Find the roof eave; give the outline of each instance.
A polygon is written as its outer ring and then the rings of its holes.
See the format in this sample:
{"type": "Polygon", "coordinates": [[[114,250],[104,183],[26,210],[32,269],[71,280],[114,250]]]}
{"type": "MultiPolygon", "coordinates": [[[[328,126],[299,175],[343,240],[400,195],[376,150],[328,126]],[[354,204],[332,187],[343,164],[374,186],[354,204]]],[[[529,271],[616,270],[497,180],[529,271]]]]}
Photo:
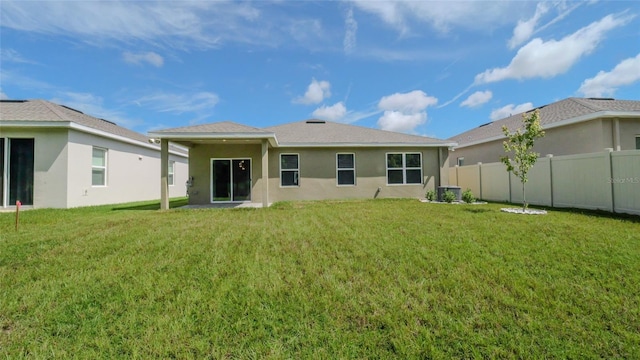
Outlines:
{"type": "Polygon", "coordinates": [[[164,139],[171,141],[207,140],[256,140],[263,139],[268,141],[274,147],[278,147],[278,143],[274,133],[245,133],[241,132],[231,133],[233,132],[225,133],[213,133],[209,132],[205,133],[189,132],[149,132],[148,134],[151,138],[164,139]]]}
{"type": "Polygon", "coordinates": [[[447,142],[445,143],[280,143],[278,147],[285,148],[303,148],[326,147],[330,148],[345,147],[404,147],[408,148],[413,147],[413,148],[418,147],[453,147],[458,144],[454,142],[447,142]]]}
{"type": "MultiPolygon", "coordinates": [[[[616,111],[600,111],[598,112],[592,113],[559,121],[542,126],[543,130],[551,129],[593,120],[615,118],[623,119],[640,118],[640,112],[616,111]]],[[[506,139],[505,135],[500,135],[474,141],[454,147],[457,149],[478,145],[499,140],[506,139]]]]}
{"type": "MultiPolygon", "coordinates": [[[[156,146],[133,139],[88,127],[71,121],[24,121],[20,120],[16,121],[10,120],[9,121],[3,120],[1,125],[4,127],[38,128],[52,128],[71,129],[82,132],[134,145],[158,151],[161,150],[156,146]]],[[[171,150],[170,153],[187,158],[187,155],[176,151],[171,150]]]]}

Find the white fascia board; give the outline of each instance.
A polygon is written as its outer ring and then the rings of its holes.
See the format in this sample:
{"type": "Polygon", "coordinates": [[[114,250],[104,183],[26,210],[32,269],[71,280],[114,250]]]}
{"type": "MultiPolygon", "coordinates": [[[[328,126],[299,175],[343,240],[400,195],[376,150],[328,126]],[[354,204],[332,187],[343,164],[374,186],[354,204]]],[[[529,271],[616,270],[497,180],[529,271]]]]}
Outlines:
{"type": "MultiPolygon", "coordinates": [[[[605,111],[604,111],[588,114],[572,118],[559,121],[543,126],[542,129],[545,130],[579,123],[589,121],[600,119],[616,118],[623,119],[640,119],[640,113],[636,112],[605,111]]],[[[496,136],[475,141],[454,147],[458,149],[491,142],[506,139],[505,135],[496,136]]]]}
{"type": "MultiPolygon", "coordinates": [[[[2,127],[35,128],[56,128],[71,129],[82,132],[98,136],[141,147],[154,150],[159,152],[160,148],[151,144],[146,143],[125,137],[89,127],[68,121],[50,121],[52,122],[44,121],[2,121],[2,127]]],[[[186,158],[189,156],[185,154],[175,151],[170,151],[172,154],[186,158]]]]}
{"type": "Polygon", "coordinates": [[[404,147],[408,148],[423,147],[453,147],[458,144],[454,142],[449,142],[447,143],[438,144],[420,143],[298,143],[280,144],[279,147],[284,148],[315,148],[319,147],[326,148],[349,147],[374,147],[378,148],[391,147],[404,147]]]}
{"type": "Polygon", "coordinates": [[[148,132],[149,136],[153,138],[173,140],[230,140],[263,139],[268,140],[272,146],[277,147],[277,140],[274,133],[218,133],[184,132],[177,132],[173,133],[163,132],[148,132]]]}

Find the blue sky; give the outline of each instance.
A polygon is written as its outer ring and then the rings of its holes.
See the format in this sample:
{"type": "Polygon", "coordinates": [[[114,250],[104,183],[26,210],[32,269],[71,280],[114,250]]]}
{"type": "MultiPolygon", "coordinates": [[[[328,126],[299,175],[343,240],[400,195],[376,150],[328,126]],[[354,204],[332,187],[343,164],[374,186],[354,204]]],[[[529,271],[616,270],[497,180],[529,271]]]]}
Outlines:
{"type": "Polygon", "coordinates": [[[151,130],[229,120],[259,128],[312,118],[317,118],[401,132],[445,138],[485,123],[569,97],[610,97],[640,100],[640,2],[634,1],[336,1],[108,1],[0,1],[0,97],[7,99],[44,99],[63,104],[143,133],[151,130]]]}

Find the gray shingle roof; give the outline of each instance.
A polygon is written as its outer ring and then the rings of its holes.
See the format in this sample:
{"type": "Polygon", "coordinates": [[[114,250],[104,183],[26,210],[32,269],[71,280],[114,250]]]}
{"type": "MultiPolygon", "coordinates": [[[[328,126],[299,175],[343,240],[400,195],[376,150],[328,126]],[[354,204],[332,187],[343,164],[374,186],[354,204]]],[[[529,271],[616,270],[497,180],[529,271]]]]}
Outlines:
{"type": "MultiPolygon", "coordinates": [[[[632,100],[598,99],[596,98],[569,98],[540,107],[540,121],[543,128],[546,128],[551,125],[558,122],[606,112],[626,112],[633,113],[637,112],[640,118],[640,101],[632,100]]],[[[486,124],[451,137],[450,140],[457,142],[459,146],[463,146],[473,143],[480,143],[484,140],[488,140],[497,138],[503,135],[501,128],[506,125],[510,132],[522,127],[522,112],[509,117],[486,124]]]]}
{"type": "Polygon", "coordinates": [[[328,145],[351,144],[374,145],[406,144],[427,145],[441,145],[446,146],[452,142],[422,136],[412,135],[357,126],[327,121],[315,120],[306,120],[282,125],[265,128],[265,130],[275,133],[278,143],[285,145],[308,145],[317,144],[328,145]]]}
{"type": "Polygon", "coordinates": [[[112,122],[87,115],[79,111],[44,100],[27,100],[23,101],[0,101],[0,121],[46,122],[57,123],[72,122],[83,126],[145,143],[148,143],[148,138],[141,134],[117,125],[112,122]]]}
{"type": "Polygon", "coordinates": [[[257,128],[239,124],[229,121],[198,125],[158,130],[152,132],[154,133],[252,133],[259,134],[263,133],[266,135],[270,134],[267,131],[257,128]]]}

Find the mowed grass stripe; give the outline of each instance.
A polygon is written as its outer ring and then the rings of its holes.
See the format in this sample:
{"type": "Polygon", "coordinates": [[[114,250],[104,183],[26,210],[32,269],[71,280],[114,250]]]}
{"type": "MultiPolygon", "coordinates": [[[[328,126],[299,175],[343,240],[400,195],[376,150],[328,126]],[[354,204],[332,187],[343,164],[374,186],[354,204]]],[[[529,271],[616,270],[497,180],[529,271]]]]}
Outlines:
{"type": "Polygon", "coordinates": [[[134,209],[153,208],[153,204],[23,212],[20,232],[13,231],[13,214],[0,215],[0,356],[132,358],[166,357],[191,358],[464,358],[581,357],[640,358],[640,300],[636,289],[640,279],[640,221],[554,210],[544,217],[529,217],[499,212],[500,204],[479,206],[424,204],[411,199],[279,203],[268,209],[223,209],[154,211],[134,209]]]}

